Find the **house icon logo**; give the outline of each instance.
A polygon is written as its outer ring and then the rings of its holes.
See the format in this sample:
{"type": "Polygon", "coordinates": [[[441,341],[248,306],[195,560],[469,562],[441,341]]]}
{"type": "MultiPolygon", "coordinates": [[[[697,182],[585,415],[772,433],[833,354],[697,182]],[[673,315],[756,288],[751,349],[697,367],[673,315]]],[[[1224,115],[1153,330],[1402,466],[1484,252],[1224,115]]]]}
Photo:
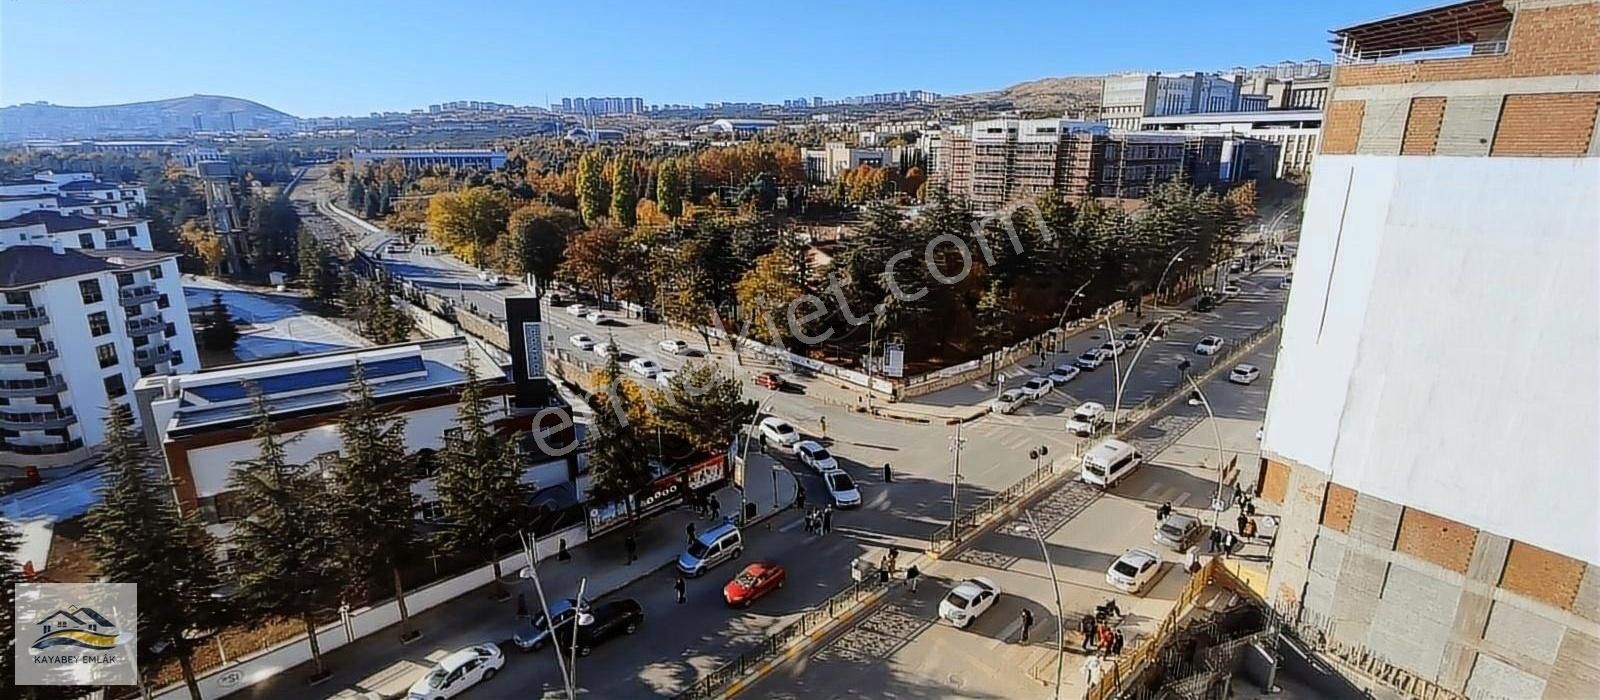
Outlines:
{"type": "Polygon", "coordinates": [[[65,647],[101,651],[116,648],[121,631],[115,623],[94,609],[87,607],[70,606],[59,608],[37,621],[39,635],[30,647],[34,652],[60,647],[65,647]]]}

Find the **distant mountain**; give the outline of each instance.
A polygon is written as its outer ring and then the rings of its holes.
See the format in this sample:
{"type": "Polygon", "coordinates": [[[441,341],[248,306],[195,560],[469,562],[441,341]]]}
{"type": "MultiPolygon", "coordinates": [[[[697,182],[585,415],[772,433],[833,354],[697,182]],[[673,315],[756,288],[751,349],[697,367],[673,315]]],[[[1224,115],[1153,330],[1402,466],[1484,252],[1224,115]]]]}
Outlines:
{"type": "Polygon", "coordinates": [[[79,107],[63,106],[40,102],[0,108],[0,142],[39,138],[48,139],[155,137],[179,136],[194,131],[292,128],[296,117],[252,101],[233,97],[210,95],[193,96],[117,105],[79,107]]]}

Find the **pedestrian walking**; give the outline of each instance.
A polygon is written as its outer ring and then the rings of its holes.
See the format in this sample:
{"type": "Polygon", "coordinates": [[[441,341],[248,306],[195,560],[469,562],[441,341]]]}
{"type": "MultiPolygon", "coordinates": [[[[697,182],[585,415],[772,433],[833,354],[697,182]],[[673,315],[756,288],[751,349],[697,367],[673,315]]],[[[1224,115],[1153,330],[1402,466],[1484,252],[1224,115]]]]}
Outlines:
{"type": "Polygon", "coordinates": [[[624,545],[627,557],[626,564],[631,565],[632,562],[636,560],[637,542],[634,533],[630,532],[625,536],[624,545]]]}
{"type": "Polygon", "coordinates": [[[695,541],[696,535],[696,528],[694,523],[692,521],[686,524],[686,532],[688,541],[691,545],[695,541]]]}
{"type": "Polygon", "coordinates": [[[516,614],[519,619],[526,619],[530,617],[529,610],[527,604],[525,593],[518,593],[517,598],[517,605],[516,614]]]}
{"type": "Polygon", "coordinates": [[[1246,515],[1253,517],[1256,515],[1256,507],[1253,502],[1253,500],[1247,497],[1245,502],[1242,507],[1246,515]]]}
{"type": "Polygon", "coordinates": [[[883,479],[885,483],[892,483],[892,472],[890,463],[885,463],[883,466],[883,479]]]}
{"type": "Polygon", "coordinates": [[[1247,542],[1253,542],[1258,533],[1258,528],[1256,520],[1252,518],[1247,518],[1242,529],[1242,533],[1247,542]]]}
{"type": "Polygon", "coordinates": [[[684,604],[686,601],[686,582],[682,575],[675,576],[674,589],[676,596],[677,604],[684,604]]]}
{"type": "Polygon", "coordinates": [[[1101,649],[1109,652],[1112,646],[1113,638],[1111,626],[1102,622],[1098,631],[1098,642],[1101,649]]]}
{"type": "Polygon", "coordinates": [[[1235,548],[1236,542],[1235,535],[1231,532],[1225,532],[1222,537],[1223,539],[1223,548],[1222,552],[1225,559],[1229,557],[1235,548]]]}
{"type": "Polygon", "coordinates": [[[1086,614],[1080,620],[1080,626],[1079,630],[1082,637],[1081,648],[1083,651],[1087,651],[1094,647],[1096,626],[1095,618],[1092,615],[1086,614]]]}
{"type": "Polygon", "coordinates": [[[571,556],[568,550],[567,544],[564,538],[559,539],[559,548],[557,557],[558,561],[571,561],[571,556]]]}
{"type": "Polygon", "coordinates": [[[1193,546],[1186,550],[1184,556],[1184,570],[1188,573],[1192,575],[1198,572],[1200,568],[1198,557],[1198,546],[1193,546]]]}
{"type": "Polygon", "coordinates": [[[1248,521],[1248,516],[1242,512],[1242,509],[1237,518],[1237,530],[1242,533],[1246,529],[1246,525],[1248,521]]]}
{"type": "Polygon", "coordinates": [[[1101,675],[1101,663],[1099,657],[1095,656],[1088,659],[1082,667],[1086,683],[1091,688],[1095,687],[1099,682],[1101,675]]]}
{"type": "Polygon", "coordinates": [[[917,590],[920,573],[918,567],[913,564],[906,570],[906,578],[911,593],[915,594],[917,590]]]}
{"type": "Polygon", "coordinates": [[[708,499],[710,519],[714,521],[720,519],[722,511],[720,504],[720,500],[714,496],[713,496],[708,499]]]}
{"type": "Polygon", "coordinates": [[[825,440],[827,439],[827,421],[825,416],[819,416],[819,421],[821,437],[825,440]]]}
{"type": "Polygon", "coordinates": [[[1158,524],[1165,521],[1167,517],[1171,515],[1173,511],[1173,508],[1170,501],[1164,503],[1157,509],[1157,518],[1158,524]]]}
{"type": "Polygon", "coordinates": [[[898,548],[891,544],[886,555],[886,568],[892,573],[896,570],[897,566],[898,548]]]}
{"type": "Polygon", "coordinates": [[[831,505],[824,508],[822,515],[822,525],[821,530],[824,535],[831,533],[833,509],[831,505]]]}
{"type": "Polygon", "coordinates": [[[1111,654],[1119,657],[1123,650],[1124,638],[1123,633],[1119,630],[1112,632],[1111,641],[1111,654]]]}
{"type": "Polygon", "coordinates": [[[1213,527],[1210,533],[1210,552],[1214,553],[1220,550],[1222,546],[1222,533],[1219,528],[1213,527]]]}
{"type": "Polygon", "coordinates": [[[1023,608],[1021,615],[1021,621],[1020,642],[1026,645],[1029,641],[1031,629],[1034,623],[1034,617],[1029,609],[1023,608]]]}
{"type": "Polygon", "coordinates": [[[806,495],[804,487],[797,488],[796,503],[797,508],[804,510],[806,506],[806,495]]]}

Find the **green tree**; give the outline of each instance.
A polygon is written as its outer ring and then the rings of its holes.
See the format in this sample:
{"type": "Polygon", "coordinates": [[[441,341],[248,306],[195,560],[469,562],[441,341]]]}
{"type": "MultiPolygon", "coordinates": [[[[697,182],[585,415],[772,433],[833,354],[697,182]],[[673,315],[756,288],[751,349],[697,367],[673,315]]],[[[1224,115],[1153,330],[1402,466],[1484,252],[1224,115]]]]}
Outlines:
{"type": "Polygon", "coordinates": [[[784,344],[789,335],[788,316],[790,305],[805,292],[796,281],[798,274],[793,268],[793,259],[783,251],[775,250],[757,259],[753,268],[742,277],[735,287],[740,310],[747,327],[746,333],[757,340],[771,344],[784,344]]]}
{"type": "Polygon", "coordinates": [[[326,478],[303,466],[288,463],[283,442],[273,428],[266,399],[258,394],[255,398],[257,457],[238,463],[228,482],[248,517],[235,521],[231,540],[238,563],[238,597],[259,620],[277,616],[301,620],[319,679],[328,673],[316,635],[316,617],[338,605],[341,591],[346,590],[349,572],[342,567],[344,544],[331,526],[332,512],[326,478]]]}
{"type": "Polygon", "coordinates": [[[656,198],[659,210],[668,217],[675,220],[682,215],[684,200],[687,190],[687,184],[676,160],[666,160],[658,165],[656,179],[656,198]]]}
{"type": "Polygon", "coordinates": [[[106,417],[101,461],[105,480],[98,503],[87,512],[85,523],[98,572],[103,580],[132,582],[161,595],[143,596],[139,608],[138,634],[141,665],[156,666],[161,659],[176,659],[192,698],[199,699],[202,694],[195,679],[192,656],[198,642],[188,631],[217,629],[226,621],[228,610],[224,599],[216,595],[222,587],[213,542],[197,519],[181,515],[170,497],[171,485],[155,475],[142,435],[134,430],[131,409],[125,403],[113,403],[106,417]]]}
{"type": "Polygon", "coordinates": [[[492,565],[496,592],[505,593],[499,560],[505,544],[527,523],[527,501],[531,494],[531,486],[522,481],[523,466],[516,436],[509,437],[496,435],[491,426],[491,404],[478,375],[476,359],[468,352],[465,368],[467,382],[460,393],[455,430],[445,435],[436,487],[447,524],[440,535],[442,543],[450,549],[472,554],[492,565]]]}
{"type": "Polygon", "coordinates": [[[211,351],[231,351],[237,343],[240,333],[235,323],[221,297],[220,292],[214,292],[211,303],[207,308],[202,319],[202,327],[199,335],[202,346],[211,351]]]}
{"type": "Polygon", "coordinates": [[[365,218],[372,219],[379,217],[382,213],[382,201],[378,190],[373,187],[368,187],[365,191],[362,213],[365,218]]]}
{"type": "Polygon", "coordinates": [[[382,411],[376,405],[371,384],[365,380],[361,364],[354,365],[348,398],[338,424],[342,448],[330,471],[333,483],[332,522],[346,548],[344,569],[355,573],[388,574],[398,606],[402,641],[415,637],[406,604],[403,571],[418,539],[413,524],[418,502],[412,491],[412,470],[402,467],[408,463],[405,444],[405,420],[382,411]]]}
{"type": "Polygon", "coordinates": [[[736,433],[755,416],[756,402],[743,398],[743,388],[738,379],[710,362],[691,362],[675,375],[662,395],[662,400],[656,409],[656,419],[662,427],[703,451],[717,453],[725,452],[736,433]]]}
{"type": "Polygon", "coordinates": [[[366,191],[364,185],[359,177],[351,177],[347,186],[346,199],[346,208],[359,211],[364,208],[366,200],[366,191]]]}
{"type": "Polygon", "coordinates": [[[619,278],[626,270],[627,257],[625,253],[622,232],[614,228],[602,226],[588,230],[572,238],[564,251],[565,257],[558,270],[562,276],[593,292],[602,293],[615,299],[619,278]]]}
{"type": "Polygon", "coordinates": [[[636,209],[638,197],[636,178],[632,161],[625,155],[619,155],[612,163],[611,168],[612,174],[610,208],[610,217],[616,224],[625,228],[632,228],[636,222],[636,209]]]}
{"type": "Polygon", "coordinates": [[[588,454],[591,479],[589,499],[596,502],[625,502],[630,522],[636,516],[630,497],[649,483],[654,477],[647,445],[640,435],[638,422],[628,418],[635,410],[624,387],[616,354],[612,354],[600,374],[604,385],[589,399],[595,412],[590,427],[592,446],[588,454]]]}
{"type": "Polygon", "coordinates": [[[298,236],[297,247],[298,277],[301,284],[317,303],[325,307],[331,305],[337,297],[339,281],[333,270],[326,248],[317,238],[308,231],[302,230],[298,236]]]}
{"type": "Polygon", "coordinates": [[[433,196],[428,204],[427,225],[434,237],[444,245],[469,257],[475,265],[482,267],[484,263],[484,252],[490,249],[501,234],[506,231],[510,210],[510,202],[505,193],[486,187],[472,187],[458,193],[441,193],[433,196]]]}
{"type": "Polygon", "coordinates": [[[507,225],[507,248],[505,258],[506,267],[515,274],[532,274],[543,284],[547,284],[553,277],[563,258],[569,239],[584,227],[578,212],[564,208],[535,203],[518,208],[511,213],[507,225]]]}
{"type": "Polygon", "coordinates": [[[576,187],[580,213],[586,226],[595,226],[608,210],[609,196],[605,179],[603,157],[598,151],[591,150],[584,153],[579,159],[576,177],[576,187]]]}

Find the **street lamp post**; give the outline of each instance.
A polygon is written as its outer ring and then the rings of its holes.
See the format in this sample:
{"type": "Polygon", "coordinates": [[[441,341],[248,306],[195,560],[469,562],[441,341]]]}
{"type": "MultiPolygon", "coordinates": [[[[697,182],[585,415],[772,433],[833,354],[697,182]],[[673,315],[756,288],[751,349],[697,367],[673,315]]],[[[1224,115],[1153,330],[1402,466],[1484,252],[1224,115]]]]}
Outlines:
{"type": "Polygon", "coordinates": [[[1213,527],[1220,521],[1224,477],[1223,471],[1226,464],[1218,423],[1209,402],[1197,384],[1187,371],[1192,364],[1185,358],[1179,364],[1179,368],[1194,393],[1199,399],[1205,411],[1212,426],[1214,438],[1214,444],[1218,461],[1217,470],[1217,485],[1212,507],[1213,519],[1212,523],[1213,527]]]}
{"type": "Polygon", "coordinates": [[[1165,267],[1162,274],[1158,280],[1155,290],[1156,303],[1158,307],[1162,300],[1162,288],[1164,284],[1164,280],[1174,264],[1183,260],[1182,255],[1187,251],[1187,247],[1179,250],[1168,263],[1165,267]]]}
{"type": "MultiPolygon", "coordinates": [[[[744,432],[744,439],[738,454],[738,462],[737,466],[740,471],[739,485],[740,497],[740,508],[737,519],[742,523],[747,508],[748,498],[746,483],[747,471],[747,455],[751,434],[760,418],[762,412],[770,401],[779,393],[779,389],[773,389],[757,406],[750,422],[744,432]]],[[[773,509],[775,513],[778,508],[778,501],[776,479],[774,475],[774,500],[773,509]]]]}
{"type": "Polygon", "coordinates": [[[959,484],[961,476],[960,471],[960,455],[965,439],[961,437],[961,423],[957,423],[955,427],[955,434],[950,437],[950,451],[953,455],[953,477],[951,494],[952,498],[951,533],[951,542],[957,541],[958,536],[959,506],[959,484]]]}
{"type": "Polygon", "coordinates": [[[1067,301],[1062,313],[1058,319],[1056,326],[1057,330],[1062,327],[1073,303],[1078,299],[1084,296],[1083,291],[1090,283],[1092,280],[1087,280],[1074,291],[1067,301]]]}
{"type": "Polygon", "coordinates": [[[1024,510],[1024,514],[1028,521],[1028,526],[1040,548],[1046,567],[1049,572],[1054,591],[1056,613],[1057,641],[1057,662],[1054,697],[1059,700],[1061,691],[1064,660],[1064,612],[1059,581],[1052,563],[1047,545],[1041,532],[1037,526],[1029,510],[1024,510]]]}
{"type": "MultiPolygon", "coordinates": [[[[541,608],[547,621],[551,620],[548,606],[537,571],[534,550],[536,546],[537,536],[526,533],[519,533],[522,543],[527,566],[518,573],[523,577],[533,579],[541,608]]],[[[565,660],[562,655],[559,644],[553,644],[566,693],[569,700],[575,700],[575,694],[571,677],[568,672],[565,660]]],[[[582,601],[580,596],[579,602],[581,606],[582,601]]]]}

